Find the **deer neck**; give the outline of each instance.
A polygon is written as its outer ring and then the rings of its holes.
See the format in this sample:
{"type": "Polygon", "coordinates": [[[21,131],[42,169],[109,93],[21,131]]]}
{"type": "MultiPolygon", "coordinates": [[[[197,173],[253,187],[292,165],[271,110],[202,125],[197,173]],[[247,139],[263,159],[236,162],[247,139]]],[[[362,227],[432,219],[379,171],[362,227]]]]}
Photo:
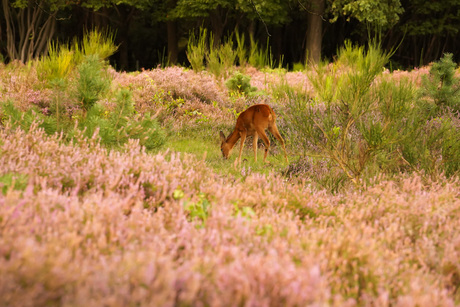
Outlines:
{"type": "Polygon", "coordinates": [[[240,134],[238,133],[236,129],[227,137],[226,143],[230,145],[230,148],[233,148],[236,143],[240,138],[240,134]]]}

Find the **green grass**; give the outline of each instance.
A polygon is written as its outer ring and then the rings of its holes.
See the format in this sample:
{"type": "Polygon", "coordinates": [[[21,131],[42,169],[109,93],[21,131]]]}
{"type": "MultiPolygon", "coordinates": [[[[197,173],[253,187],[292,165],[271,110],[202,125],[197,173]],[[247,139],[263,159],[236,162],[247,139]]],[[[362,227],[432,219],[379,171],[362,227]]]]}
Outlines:
{"type": "Polygon", "coordinates": [[[252,173],[268,174],[274,172],[280,172],[288,167],[280,146],[276,143],[271,145],[267,159],[270,163],[263,163],[264,147],[260,145],[259,139],[258,158],[257,162],[254,161],[254,157],[252,143],[252,137],[247,138],[242,155],[242,161],[240,167],[235,167],[234,163],[238,156],[240,145],[240,141],[237,142],[228,160],[223,159],[220,149],[220,142],[217,133],[214,138],[210,137],[210,132],[212,133],[216,130],[212,131],[186,131],[188,132],[169,136],[167,142],[162,149],[162,151],[166,149],[170,150],[194,155],[198,159],[206,161],[206,164],[219,174],[226,175],[232,175],[238,178],[243,178],[252,173]]]}

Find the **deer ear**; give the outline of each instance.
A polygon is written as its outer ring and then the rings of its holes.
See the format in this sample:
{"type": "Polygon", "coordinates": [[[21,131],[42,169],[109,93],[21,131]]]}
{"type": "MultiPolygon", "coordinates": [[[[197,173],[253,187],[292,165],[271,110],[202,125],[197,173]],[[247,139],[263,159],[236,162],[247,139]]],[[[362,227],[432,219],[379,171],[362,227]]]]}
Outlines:
{"type": "Polygon", "coordinates": [[[224,143],[226,140],[226,138],[223,132],[221,130],[220,132],[220,138],[222,143],[224,143]]]}

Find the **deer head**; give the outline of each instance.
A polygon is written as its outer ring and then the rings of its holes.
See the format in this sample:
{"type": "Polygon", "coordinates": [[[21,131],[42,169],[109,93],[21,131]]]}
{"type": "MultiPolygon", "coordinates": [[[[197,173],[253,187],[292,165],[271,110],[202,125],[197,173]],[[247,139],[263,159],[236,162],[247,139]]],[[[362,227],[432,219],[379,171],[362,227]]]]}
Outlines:
{"type": "Polygon", "coordinates": [[[227,143],[225,134],[221,131],[220,130],[221,147],[221,151],[224,158],[224,159],[228,159],[228,158],[233,147],[228,143],[227,143]]]}

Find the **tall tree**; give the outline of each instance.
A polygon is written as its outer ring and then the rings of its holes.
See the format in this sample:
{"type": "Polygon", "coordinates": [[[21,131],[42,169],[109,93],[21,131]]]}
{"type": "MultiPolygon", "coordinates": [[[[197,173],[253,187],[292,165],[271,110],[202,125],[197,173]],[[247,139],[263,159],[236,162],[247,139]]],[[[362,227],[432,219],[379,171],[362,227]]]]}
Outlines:
{"type": "Polygon", "coordinates": [[[2,0],[2,12],[4,17],[5,27],[4,35],[6,39],[6,53],[8,61],[17,60],[25,62],[37,57],[47,50],[49,43],[55,32],[56,16],[58,10],[68,5],[68,1],[62,0],[16,0],[12,1],[6,0],[2,0]]]}
{"type": "Polygon", "coordinates": [[[321,55],[323,23],[323,18],[325,7],[325,0],[311,0],[309,4],[309,9],[307,9],[308,14],[307,17],[306,47],[306,59],[307,63],[316,64],[321,60],[321,55]]]}

